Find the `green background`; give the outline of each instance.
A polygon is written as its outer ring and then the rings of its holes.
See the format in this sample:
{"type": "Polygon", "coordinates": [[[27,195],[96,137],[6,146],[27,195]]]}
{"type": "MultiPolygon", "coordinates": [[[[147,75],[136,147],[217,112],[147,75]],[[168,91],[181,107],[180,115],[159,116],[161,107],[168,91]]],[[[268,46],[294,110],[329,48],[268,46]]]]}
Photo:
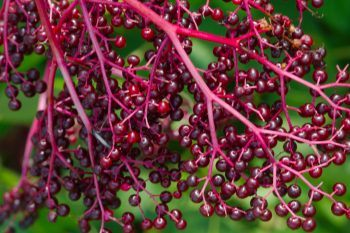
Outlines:
{"type": "MultiPolygon", "coordinates": [[[[334,78],[337,64],[342,67],[349,63],[350,57],[350,0],[325,0],[325,7],[315,12],[314,17],[309,11],[304,14],[303,30],[313,36],[316,46],[324,46],[328,53],[326,61],[329,76],[334,78]]],[[[14,186],[18,180],[22,153],[28,128],[35,114],[37,97],[30,99],[21,97],[23,108],[18,112],[10,112],[7,108],[7,99],[3,93],[4,85],[0,85],[0,194],[14,186]]],[[[210,233],[223,232],[245,232],[258,233],[269,232],[273,233],[286,232],[292,232],[287,227],[284,218],[275,217],[268,223],[239,221],[235,222],[227,218],[214,217],[207,219],[201,216],[198,211],[199,206],[190,202],[186,192],[181,200],[173,201],[170,207],[177,207],[184,210],[184,216],[188,221],[188,227],[184,232],[206,232],[210,233]]],[[[83,210],[79,203],[71,203],[72,211],[69,217],[59,218],[56,224],[47,223],[47,210],[40,211],[40,218],[31,228],[25,231],[18,230],[18,232],[45,233],[78,232],[76,222],[83,210]]],[[[340,233],[350,232],[350,221],[343,217],[334,217],[330,212],[330,202],[325,200],[317,204],[317,218],[318,226],[315,232],[336,232],[340,233]]],[[[332,184],[341,181],[350,185],[350,165],[348,161],[343,167],[330,167],[326,169],[321,179],[325,183],[325,187],[331,188],[332,184]]],[[[206,43],[198,40],[193,40],[194,44],[191,57],[196,65],[203,68],[213,59],[212,52],[213,44],[206,43]]],[[[141,56],[147,46],[139,38],[137,29],[126,36],[128,43],[127,49],[121,52],[127,54],[137,54],[141,56]]],[[[271,1],[276,5],[275,9],[279,10],[288,15],[296,22],[298,17],[294,0],[271,1]]],[[[292,88],[292,92],[287,97],[290,105],[299,106],[308,98],[303,88],[292,88]]],[[[33,55],[25,60],[21,69],[25,70],[34,67],[43,67],[45,62],[44,58],[33,55]]],[[[200,29],[218,34],[222,34],[224,30],[212,22],[207,22],[200,29]]],[[[233,11],[229,4],[216,0],[211,3],[211,7],[220,7],[228,11],[233,11]]],[[[143,199],[145,212],[154,213],[154,205],[145,201],[146,196],[143,199]]],[[[164,232],[177,232],[173,223],[169,223],[164,232]]],[[[349,192],[341,199],[350,205],[349,192]]],[[[120,227],[112,223],[113,232],[120,232],[120,227]]],[[[66,193],[61,193],[60,199],[69,202],[66,193]]],[[[119,215],[129,207],[123,207],[114,212],[119,215]]],[[[299,122],[298,116],[291,114],[292,121],[299,122]]],[[[63,83],[62,79],[58,79],[56,87],[61,87],[63,83]]],[[[190,1],[195,9],[199,2],[205,1],[190,1]]],[[[98,232],[98,224],[94,224],[92,232],[98,232]]],[[[0,227],[2,233],[9,222],[0,227]]],[[[273,101],[274,97],[266,96],[267,101],[273,101]]],[[[275,206],[273,198],[270,202],[270,206],[275,206]]],[[[307,153],[307,146],[301,151],[307,153]]],[[[155,229],[149,232],[156,232],[155,229]]]]}

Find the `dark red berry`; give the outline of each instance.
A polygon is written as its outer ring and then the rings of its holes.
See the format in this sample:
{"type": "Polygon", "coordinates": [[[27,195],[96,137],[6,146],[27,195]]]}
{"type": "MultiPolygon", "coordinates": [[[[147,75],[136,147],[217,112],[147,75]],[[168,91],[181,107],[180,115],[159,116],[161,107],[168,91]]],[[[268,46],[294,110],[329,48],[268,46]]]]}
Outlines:
{"type": "Polygon", "coordinates": [[[154,31],[150,28],[144,28],[143,30],[142,28],[141,34],[144,39],[148,41],[154,40],[153,39],[155,35],[154,31]]]}
{"type": "Polygon", "coordinates": [[[140,137],[139,133],[135,131],[132,131],[128,133],[127,138],[127,142],[131,144],[136,143],[140,141],[140,137]]]}
{"type": "Polygon", "coordinates": [[[162,114],[168,113],[171,109],[170,110],[170,106],[169,103],[165,101],[162,101],[158,103],[158,112],[162,114]]]}
{"type": "Polygon", "coordinates": [[[126,45],[126,39],[122,36],[117,36],[115,39],[115,43],[114,43],[117,48],[124,48],[126,45]]]}

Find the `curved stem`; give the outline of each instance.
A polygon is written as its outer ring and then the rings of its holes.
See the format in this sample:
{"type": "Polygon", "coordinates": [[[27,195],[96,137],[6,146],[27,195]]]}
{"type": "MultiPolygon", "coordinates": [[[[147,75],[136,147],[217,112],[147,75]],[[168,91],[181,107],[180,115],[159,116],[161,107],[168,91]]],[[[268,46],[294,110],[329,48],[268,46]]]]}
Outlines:
{"type": "MultiPolygon", "coordinates": [[[[21,176],[21,177],[15,189],[13,190],[17,191],[21,188],[24,183],[26,182],[30,159],[33,150],[33,146],[32,139],[33,137],[37,131],[41,122],[41,120],[40,120],[35,117],[31,125],[26,141],[24,154],[22,159],[21,176]]],[[[43,92],[39,97],[37,108],[37,111],[42,111],[46,109],[47,92],[43,92]]],[[[44,76],[44,82],[48,80],[50,67],[48,63],[45,69],[44,76]]]]}
{"type": "MultiPolygon", "coordinates": [[[[46,12],[46,8],[43,0],[35,0],[37,7],[39,16],[42,24],[47,34],[47,36],[53,55],[57,62],[58,66],[60,69],[66,85],[73,102],[84,125],[87,131],[88,141],[88,148],[91,165],[93,167],[95,167],[93,142],[92,135],[92,127],[88,117],[85,112],[77,93],[73,82],[71,78],[64,59],[63,53],[61,49],[57,40],[56,36],[52,30],[51,25],[46,12]]],[[[96,190],[96,197],[98,201],[102,216],[104,216],[104,210],[102,202],[100,195],[100,190],[98,180],[95,173],[93,176],[94,183],[96,190]]],[[[104,221],[102,217],[101,229],[102,229],[104,221]]]]}
{"type": "MultiPolygon", "coordinates": [[[[149,19],[166,33],[172,42],[174,47],[183,61],[188,70],[191,74],[201,90],[204,94],[208,102],[213,101],[217,103],[229,112],[236,118],[252,130],[258,140],[266,153],[273,163],[274,159],[269,150],[257,126],[256,126],[239,112],[233,108],[228,104],[213,93],[206,84],[191,61],[187,54],[183,48],[177,36],[176,31],[176,26],[171,24],[160,17],[153,11],[138,1],[136,0],[124,0],[124,2],[128,3],[134,10],[138,12],[143,16],[149,19]]],[[[231,44],[233,40],[228,40],[231,44]]]]}

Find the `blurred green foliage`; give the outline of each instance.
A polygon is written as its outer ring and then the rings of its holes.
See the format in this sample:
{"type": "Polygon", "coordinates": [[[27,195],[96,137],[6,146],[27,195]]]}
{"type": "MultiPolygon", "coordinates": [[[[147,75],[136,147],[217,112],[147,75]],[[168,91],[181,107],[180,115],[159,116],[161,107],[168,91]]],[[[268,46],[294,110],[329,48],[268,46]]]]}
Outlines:
{"type": "MultiPolygon", "coordinates": [[[[327,61],[327,67],[330,77],[335,77],[336,65],[343,67],[350,62],[350,0],[339,0],[335,1],[325,0],[325,6],[313,15],[309,12],[304,13],[303,30],[314,37],[316,46],[323,46],[328,50],[327,61]]],[[[183,232],[203,233],[201,232],[216,233],[223,232],[280,233],[293,232],[286,227],[285,219],[276,217],[268,223],[250,222],[234,222],[228,218],[222,218],[214,217],[206,219],[199,214],[198,210],[199,206],[190,202],[185,192],[183,199],[173,201],[170,205],[185,210],[184,215],[188,222],[188,228],[183,232]]],[[[23,108],[18,112],[10,112],[7,108],[7,100],[3,93],[4,85],[0,85],[0,141],[16,126],[20,125],[29,126],[35,114],[37,98],[30,99],[21,97],[23,108]]],[[[69,217],[59,218],[56,224],[49,223],[46,218],[48,210],[41,210],[39,220],[29,229],[25,231],[18,230],[18,232],[39,233],[72,233],[77,232],[77,222],[79,214],[83,212],[83,207],[78,203],[72,203],[68,200],[67,195],[63,193],[59,198],[71,204],[72,210],[69,217]]],[[[345,233],[350,231],[350,222],[344,217],[335,217],[330,214],[330,201],[323,201],[317,205],[317,218],[318,226],[316,232],[321,233],[327,233],[332,232],[345,233]]],[[[194,39],[194,44],[191,56],[195,64],[202,68],[206,68],[207,64],[213,59],[212,52],[213,44],[194,39]]],[[[339,169],[331,166],[321,178],[326,189],[330,190],[334,182],[340,181],[350,184],[350,164],[348,163],[339,169]]],[[[15,186],[19,178],[18,172],[8,169],[1,165],[1,154],[6,154],[6,148],[0,148],[0,196],[5,191],[15,186]]],[[[143,43],[136,29],[126,35],[128,42],[127,49],[120,52],[124,55],[137,54],[143,57],[143,50],[149,46],[143,43]]],[[[295,5],[295,0],[272,0],[277,9],[290,16],[292,20],[296,23],[298,19],[298,15],[295,5]]],[[[305,101],[306,93],[302,88],[292,88],[292,92],[287,97],[290,105],[299,106],[305,101]]],[[[21,69],[25,70],[33,67],[45,67],[45,58],[34,55],[26,59],[21,69]]],[[[225,31],[212,22],[208,22],[200,30],[221,34],[225,31]]],[[[219,7],[228,11],[232,11],[229,4],[219,0],[211,1],[211,7],[219,7]]],[[[145,201],[147,197],[143,196],[145,213],[153,214],[154,206],[151,200],[145,201]]],[[[194,9],[205,0],[191,0],[190,2],[194,9]]],[[[178,232],[171,222],[165,232],[178,232]]],[[[116,216],[131,207],[122,206],[120,210],[116,211],[116,216]]],[[[112,224],[113,232],[120,232],[120,227],[112,224]]],[[[56,87],[61,88],[64,81],[58,79],[56,87]]],[[[350,204],[349,193],[342,200],[350,204]]],[[[93,228],[92,233],[98,232],[99,227],[97,223],[93,228]]],[[[293,122],[299,121],[298,116],[291,114],[293,122]]],[[[274,101],[274,96],[266,96],[268,102],[274,101]]],[[[277,201],[270,198],[270,206],[274,206],[277,201]]],[[[4,231],[8,223],[0,227],[0,232],[4,231]]],[[[308,148],[304,147],[303,152],[307,153],[308,148]]],[[[24,140],[13,144],[20,143],[25,144],[24,140]]],[[[139,221],[142,216],[136,215],[139,221]]],[[[152,190],[157,188],[148,187],[152,190]]]]}

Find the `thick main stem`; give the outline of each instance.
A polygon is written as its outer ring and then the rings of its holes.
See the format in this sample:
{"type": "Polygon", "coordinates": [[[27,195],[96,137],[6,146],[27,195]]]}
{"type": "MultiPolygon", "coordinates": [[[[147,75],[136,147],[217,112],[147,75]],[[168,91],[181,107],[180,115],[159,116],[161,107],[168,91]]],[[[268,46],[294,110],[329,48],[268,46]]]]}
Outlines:
{"type": "MultiPolygon", "coordinates": [[[[52,30],[51,24],[47,15],[46,11],[46,7],[43,0],[35,0],[41,22],[47,34],[48,39],[52,53],[57,62],[59,69],[60,69],[66,85],[73,102],[84,125],[87,131],[88,143],[87,141],[91,166],[95,167],[94,155],[93,154],[94,150],[93,145],[92,131],[92,127],[88,117],[86,114],[78,96],[73,82],[70,76],[69,72],[65,63],[63,53],[60,47],[56,37],[52,30]]],[[[98,201],[102,216],[104,215],[104,209],[100,195],[100,190],[97,176],[94,174],[93,176],[94,184],[96,191],[96,197],[98,201]]],[[[101,219],[102,220],[101,229],[103,228],[104,222],[103,216],[101,219]]]]}
{"type": "Polygon", "coordinates": [[[100,67],[103,80],[105,87],[106,88],[109,100],[113,99],[115,101],[125,110],[128,112],[129,111],[120,101],[115,98],[114,97],[109,85],[104,62],[104,56],[101,50],[95,34],[94,29],[90,21],[89,16],[85,3],[86,2],[82,0],[78,0],[82,11],[85,24],[87,28],[87,31],[89,35],[91,40],[100,64],[100,67]]]}
{"type": "Polygon", "coordinates": [[[163,19],[153,11],[137,0],[123,0],[127,3],[135,10],[145,17],[149,19],[166,33],[170,36],[169,33],[173,34],[173,39],[177,38],[176,34],[178,34],[197,38],[221,44],[226,44],[231,46],[236,49],[240,53],[248,53],[249,57],[255,60],[261,64],[269,68],[277,74],[283,77],[287,77],[315,91],[334,108],[350,113],[350,109],[339,106],[332,101],[330,99],[322,90],[320,87],[305,80],[287,71],[282,69],[255,52],[250,51],[244,48],[239,45],[239,39],[234,39],[217,36],[212,34],[198,31],[190,29],[185,29],[178,26],[172,24],[163,19]]]}
{"type": "Polygon", "coordinates": [[[191,61],[187,54],[183,48],[177,36],[176,31],[177,27],[171,24],[163,19],[153,11],[138,1],[136,0],[124,0],[124,2],[128,3],[134,10],[138,12],[143,16],[149,19],[166,33],[172,42],[174,47],[178,53],[187,68],[191,74],[201,90],[204,94],[207,102],[212,102],[212,101],[217,103],[229,112],[236,118],[252,130],[262,146],[266,153],[272,161],[275,161],[269,150],[257,126],[256,126],[239,112],[233,108],[228,104],[213,93],[206,84],[191,61]]]}
{"type": "Polygon", "coordinates": [[[56,60],[59,68],[61,71],[64,80],[70,95],[75,106],[82,121],[88,132],[91,132],[92,128],[89,120],[80,101],[75,89],[74,84],[71,78],[65,62],[63,53],[61,49],[57,40],[56,36],[52,30],[52,26],[47,15],[46,11],[46,7],[43,0],[35,0],[38,9],[38,13],[43,27],[45,29],[52,53],[56,60]]]}

